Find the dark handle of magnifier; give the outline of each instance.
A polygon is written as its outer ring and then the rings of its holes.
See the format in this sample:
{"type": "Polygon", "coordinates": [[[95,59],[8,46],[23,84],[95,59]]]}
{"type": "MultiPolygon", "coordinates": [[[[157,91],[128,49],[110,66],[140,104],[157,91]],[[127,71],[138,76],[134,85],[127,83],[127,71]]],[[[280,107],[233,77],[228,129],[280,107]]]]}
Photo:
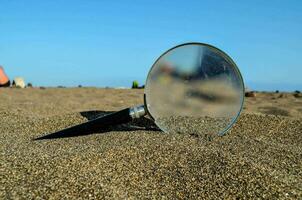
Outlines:
{"type": "Polygon", "coordinates": [[[57,132],[46,135],[35,139],[35,140],[48,139],[60,138],[77,136],[90,134],[101,130],[113,125],[116,125],[129,122],[133,120],[134,119],[139,118],[145,115],[146,113],[144,105],[140,105],[135,107],[123,109],[123,110],[97,118],[81,124],[64,129],[57,132]]]}

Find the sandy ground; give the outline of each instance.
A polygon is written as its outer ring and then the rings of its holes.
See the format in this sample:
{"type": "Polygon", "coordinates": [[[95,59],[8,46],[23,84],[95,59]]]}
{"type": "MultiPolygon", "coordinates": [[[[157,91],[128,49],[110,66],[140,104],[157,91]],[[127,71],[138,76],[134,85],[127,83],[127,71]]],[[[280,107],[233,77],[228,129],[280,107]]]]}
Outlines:
{"type": "Polygon", "coordinates": [[[130,106],[141,104],[143,100],[143,90],[121,90],[86,88],[62,89],[36,89],[32,88],[20,89],[0,89],[0,199],[116,199],[143,199],[147,198],[164,199],[217,199],[234,198],[297,199],[302,198],[302,98],[295,97],[290,93],[257,93],[256,97],[246,98],[243,112],[236,124],[227,135],[210,141],[191,135],[169,134],[154,130],[154,124],[147,118],[125,125],[111,128],[101,133],[77,137],[35,141],[34,138],[87,120],[106,113],[130,106]]]}

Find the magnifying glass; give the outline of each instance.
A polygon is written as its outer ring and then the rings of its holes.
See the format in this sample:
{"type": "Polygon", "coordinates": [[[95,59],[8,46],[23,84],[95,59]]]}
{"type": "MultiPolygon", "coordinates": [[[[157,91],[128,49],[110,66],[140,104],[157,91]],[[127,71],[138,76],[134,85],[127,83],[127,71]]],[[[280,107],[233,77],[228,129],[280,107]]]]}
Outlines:
{"type": "Polygon", "coordinates": [[[202,43],[185,43],[172,48],[161,55],[155,62],[149,71],[145,85],[144,98],[144,105],[135,106],[110,114],[89,121],[36,139],[45,139],[75,136],[88,134],[96,132],[107,127],[129,122],[135,119],[148,115],[152,118],[157,126],[166,133],[177,133],[211,137],[224,135],[236,121],[241,111],[244,100],[244,85],[242,77],[238,68],[233,60],[225,53],[216,47],[202,43]]]}

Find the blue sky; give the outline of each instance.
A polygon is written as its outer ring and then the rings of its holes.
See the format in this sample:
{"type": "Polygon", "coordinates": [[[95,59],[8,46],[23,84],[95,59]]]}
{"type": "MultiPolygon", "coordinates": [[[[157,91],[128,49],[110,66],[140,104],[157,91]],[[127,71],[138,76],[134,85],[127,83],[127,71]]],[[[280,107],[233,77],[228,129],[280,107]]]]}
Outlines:
{"type": "Polygon", "coordinates": [[[52,86],[62,85],[67,86],[76,86],[80,84],[84,86],[131,86],[131,80],[137,80],[143,84],[151,66],[158,56],[166,50],[178,44],[192,41],[208,43],[218,47],[228,53],[239,66],[247,86],[253,89],[262,90],[302,90],[302,1],[284,0],[262,1],[258,0],[250,1],[225,1],[219,0],[199,1],[169,1],[165,0],[135,1],[104,1],[94,0],[80,1],[74,0],[32,1],[0,0],[0,64],[4,66],[7,74],[12,78],[16,76],[23,76],[27,82],[31,82],[35,85],[52,86]]]}

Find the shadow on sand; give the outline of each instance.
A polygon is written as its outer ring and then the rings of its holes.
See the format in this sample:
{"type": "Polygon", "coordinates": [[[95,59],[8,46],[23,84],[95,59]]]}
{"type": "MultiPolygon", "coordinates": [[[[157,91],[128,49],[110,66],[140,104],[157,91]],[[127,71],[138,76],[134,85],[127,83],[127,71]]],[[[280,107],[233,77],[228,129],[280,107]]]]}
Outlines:
{"type": "MultiPolygon", "coordinates": [[[[152,120],[146,117],[143,117],[139,119],[136,119],[128,123],[105,127],[97,130],[92,130],[87,126],[85,126],[85,122],[82,124],[77,125],[49,134],[33,139],[35,140],[52,139],[61,138],[72,137],[88,135],[93,134],[99,134],[114,131],[132,131],[143,130],[160,131],[160,130],[155,124],[152,120]]],[[[88,120],[88,121],[114,113],[113,111],[85,111],[79,113],[88,120]]]]}

